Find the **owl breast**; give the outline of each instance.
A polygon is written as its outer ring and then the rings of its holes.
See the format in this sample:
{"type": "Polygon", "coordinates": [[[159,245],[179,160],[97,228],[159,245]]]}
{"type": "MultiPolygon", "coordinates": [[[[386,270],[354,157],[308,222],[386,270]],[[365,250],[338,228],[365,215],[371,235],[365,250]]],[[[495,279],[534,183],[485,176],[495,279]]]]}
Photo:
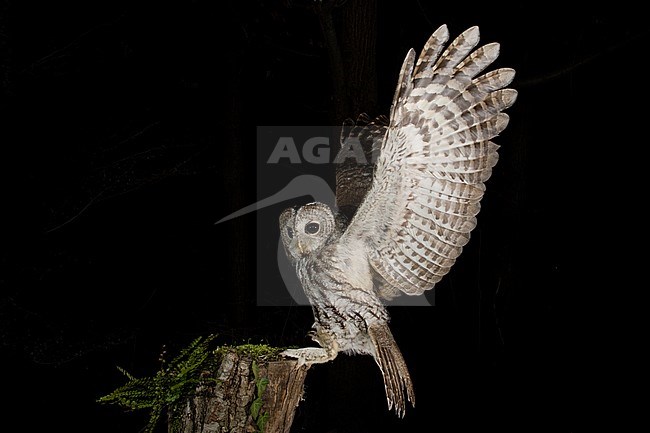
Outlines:
{"type": "Polygon", "coordinates": [[[373,289],[369,266],[365,269],[353,263],[352,258],[337,258],[336,254],[325,249],[315,257],[310,257],[299,260],[296,265],[297,273],[312,307],[315,319],[315,326],[319,332],[326,332],[336,339],[341,351],[372,354],[373,348],[368,336],[368,327],[375,323],[388,323],[388,313],[373,289]],[[322,260],[327,255],[329,260],[322,260]]]}

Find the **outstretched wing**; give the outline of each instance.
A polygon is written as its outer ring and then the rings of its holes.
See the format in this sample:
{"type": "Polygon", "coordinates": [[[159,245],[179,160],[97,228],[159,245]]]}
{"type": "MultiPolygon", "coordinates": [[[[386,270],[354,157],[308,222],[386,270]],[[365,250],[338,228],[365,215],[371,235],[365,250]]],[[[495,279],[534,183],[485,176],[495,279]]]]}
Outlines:
{"type": "Polygon", "coordinates": [[[413,296],[433,287],[450,269],[469,240],[485,189],[484,185],[498,159],[497,146],[491,140],[507,126],[509,117],[501,111],[513,105],[517,95],[516,90],[504,88],[514,79],[514,69],[504,68],[478,75],[499,56],[499,44],[487,44],[475,50],[479,40],[479,27],[471,27],[459,36],[442,52],[448,39],[448,29],[443,25],[435,31],[424,47],[416,63],[414,50],[410,50],[403,64],[391,110],[389,126],[375,170],[372,186],[343,236],[342,242],[361,242],[371,265],[381,281],[380,295],[389,298],[405,293],[413,296]]]}

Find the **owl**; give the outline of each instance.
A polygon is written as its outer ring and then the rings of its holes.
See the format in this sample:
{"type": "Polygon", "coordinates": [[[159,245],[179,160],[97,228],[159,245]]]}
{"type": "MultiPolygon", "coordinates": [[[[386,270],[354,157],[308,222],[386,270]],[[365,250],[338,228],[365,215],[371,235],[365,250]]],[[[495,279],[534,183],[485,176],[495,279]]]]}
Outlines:
{"type": "Polygon", "coordinates": [[[466,245],[476,224],[485,185],[498,159],[497,146],[492,140],[505,129],[510,118],[503,111],[515,102],[518,92],[508,87],[516,72],[508,67],[481,74],[499,56],[500,44],[490,43],[475,49],[479,41],[479,27],[470,27],[446,47],[450,35],[444,24],[432,34],[417,59],[413,49],[409,50],[401,69],[388,121],[374,129],[382,134],[378,158],[373,168],[370,182],[362,201],[350,221],[318,201],[283,211],[279,218],[282,243],[310,302],[315,321],[309,336],[320,346],[285,350],[282,355],[296,359],[303,365],[328,362],[341,353],[371,355],[382,373],[389,410],[403,418],[408,401],[415,406],[414,387],[404,359],[390,329],[386,301],[402,295],[420,295],[429,290],[448,273],[466,245]]]}

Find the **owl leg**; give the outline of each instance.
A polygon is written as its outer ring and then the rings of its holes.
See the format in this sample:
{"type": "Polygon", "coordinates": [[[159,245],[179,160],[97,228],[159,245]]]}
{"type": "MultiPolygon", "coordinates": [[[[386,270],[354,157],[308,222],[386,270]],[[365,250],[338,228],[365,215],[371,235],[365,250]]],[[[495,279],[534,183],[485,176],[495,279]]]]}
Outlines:
{"type": "Polygon", "coordinates": [[[320,348],[315,347],[311,347],[295,349],[288,349],[280,353],[280,355],[287,357],[298,359],[298,366],[325,363],[335,359],[339,351],[339,346],[335,339],[330,335],[325,333],[318,327],[315,331],[310,333],[311,338],[321,346],[320,348]]]}

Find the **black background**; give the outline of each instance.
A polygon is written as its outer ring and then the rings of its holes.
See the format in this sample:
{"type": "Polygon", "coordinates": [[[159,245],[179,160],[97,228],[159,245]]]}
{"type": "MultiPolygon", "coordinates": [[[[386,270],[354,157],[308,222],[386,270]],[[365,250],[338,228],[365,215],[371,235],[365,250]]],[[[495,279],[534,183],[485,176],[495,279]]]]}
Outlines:
{"type": "MultiPolygon", "coordinates": [[[[97,404],[95,400],[124,382],[116,364],[139,376],[155,372],[163,345],[170,353],[200,334],[216,333],[227,343],[303,344],[312,319],[309,307],[255,307],[255,215],[217,226],[213,222],[255,200],[256,125],[323,125],[329,122],[331,86],[327,59],[315,14],[297,4],[269,1],[216,2],[32,1],[2,0],[0,14],[2,93],[0,103],[1,224],[0,239],[0,343],[2,370],[2,423],[22,422],[20,431],[138,432],[147,416],[97,404]]],[[[648,33],[643,14],[618,2],[568,10],[564,6],[533,2],[507,8],[499,3],[403,1],[381,3],[378,10],[377,68],[380,111],[387,113],[402,59],[410,46],[418,50],[439,24],[447,23],[452,37],[472,25],[480,25],[483,42],[498,41],[503,46],[496,66],[510,66],[519,73],[512,86],[520,91],[509,126],[499,139],[501,160],[491,178],[475,234],[455,268],[436,289],[436,307],[393,307],[391,326],[414,377],[418,403],[402,421],[387,411],[379,371],[369,357],[343,357],[312,369],[293,429],[297,432],[471,431],[564,432],[590,431],[609,417],[616,394],[601,392],[609,382],[601,361],[613,348],[612,308],[621,301],[620,265],[630,252],[610,241],[616,232],[636,244],[641,197],[633,191],[642,172],[647,90],[643,62],[648,33]]]]}

